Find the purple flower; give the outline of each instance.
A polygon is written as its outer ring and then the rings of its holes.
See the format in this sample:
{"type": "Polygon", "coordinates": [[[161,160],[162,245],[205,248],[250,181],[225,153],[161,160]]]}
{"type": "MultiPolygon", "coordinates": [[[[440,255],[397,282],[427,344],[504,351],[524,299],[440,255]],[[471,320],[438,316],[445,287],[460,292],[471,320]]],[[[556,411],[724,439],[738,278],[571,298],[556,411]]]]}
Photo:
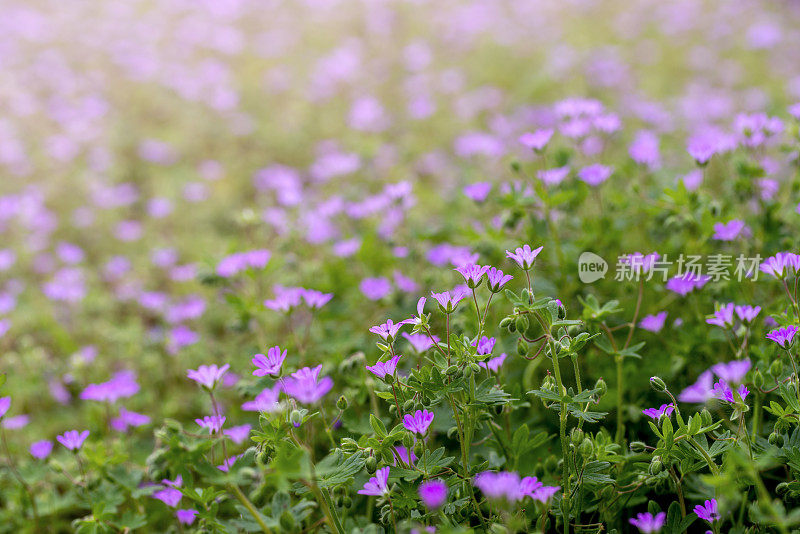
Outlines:
{"type": "Polygon", "coordinates": [[[275,311],[288,312],[293,308],[300,305],[305,289],[297,287],[293,287],[289,288],[280,286],[275,286],[274,289],[275,295],[275,299],[268,299],[264,301],[264,306],[275,311]]]}
{"type": "Polygon", "coordinates": [[[467,295],[467,291],[461,290],[458,287],[454,289],[455,290],[438,293],[431,292],[431,296],[439,303],[441,310],[445,313],[449,314],[454,312],[459,302],[467,295]]]}
{"type": "Polygon", "coordinates": [[[252,411],[272,413],[281,409],[278,401],[281,388],[279,384],[275,384],[274,388],[266,388],[257,395],[253,401],[249,401],[242,404],[241,408],[246,411],[252,411]]]}
{"type": "Polygon", "coordinates": [[[418,459],[412,450],[407,448],[403,446],[396,446],[393,451],[395,457],[393,466],[397,464],[397,460],[398,458],[403,462],[408,465],[412,465],[418,459]]]}
{"type": "Polygon", "coordinates": [[[703,505],[696,505],[693,510],[696,515],[701,519],[710,523],[712,523],[720,518],[718,511],[718,507],[716,499],[712,499],[710,500],[706,500],[703,505]]]}
{"type": "Polygon", "coordinates": [[[557,185],[567,178],[570,171],[570,167],[565,165],[565,166],[555,168],[539,170],[537,173],[537,177],[546,185],[557,185]]]}
{"type": "Polygon", "coordinates": [[[92,400],[104,402],[113,403],[120,399],[129,397],[137,393],[140,388],[137,382],[135,373],[131,371],[120,371],[113,376],[109,381],[97,384],[89,384],[81,393],[80,398],[84,400],[92,400]]]}
{"type": "Polygon", "coordinates": [[[716,240],[727,241],[732,241],[742,234],[747,232],[747,228],[744,221],[734,219],[726,223],[715,223],[713,228],[715,233],[712,238],[716,240]]]}
{"type": "Polygon", "coordinates": [[[267,264],[271,257],[271,251],[264,249],[232,254],[222,259],[218,265],[216,271],[219,276],[227,278],[235,275],[247,269],[263,269],[267,264]]]}
{"type": "Polygon", "coordinates": [[[237,460],[244,456],[244,452],[243,454],[235,455],[231,457],[224,459],[222,464],[217,466],[219,470],[227,473],[237,460]]]}
{"type": "Polygon", "coordinates": [[[490,499],[505,499],[511,502],[519,501],[522,497],[520,490],[520,478],[518,474],[513,472],[499,472],[485,471],[476,475],[472,483],[480,489],[485,496],[490,499]]]}
{"type": "Polygon", "coordinates": [[[1,426],[6,429],[11,430],[19,429],[25,427],[30,421],[30,417],[24,413],[19,415],[5,418],[0,425],[1,426]]]}
{"type": "Polygon", "coordinates": [[[643,414],[653,419],[657,420],[664,416],[669,417],[674,410],[674,406],[670,404],[663,404],[658,408],[651,408],[643,410],[642,411],[643,414]]]}
{"type": "Polygon", "coordinates": [[[389,360],[385,362],[378,361],[374,366],[366,366],[366,369],[373,373],[376,376],[382,379],[388,375],[393,376],[394,374],[401,355],[397,354],[389,360]]]}
{"type": "Polygon", "coordinates": [[[682,275],[675,276],[669,280],[666,284],[667,289],[682,296],[684,296],[693,291],[702,288],[711,278],[708,276],[699,275],[689,272],[687,272],[682,275]]]}
{"type": "Polygon", "coordinates": [[[787,326],[775,329],[769,332],[766,337],[776,343],[782,348],[787,349],[792,345],[794,337],[798,330],[798,327],[794,325],[787,326]]]}
{"type": "Polygon", "coordinates": [[[6,414],[10,407],[11,401],[11,397],[0,397],[0,418],[1,418],[6,414]]]}
{"type": "Polygon", "coordinates": [[[314,368],[306,367],[299,370],[294,373],[283,382],[283,389],[286,394],[305,404],[312,404],[318,402],[324,395],[328,393],[333,386],[333,380],[329,377],[318,378],[323,365],[319,365],[314,368]]]}
{"type": "Polygon", "coordinates": [[[649,315],[644,317],[639,323],[639,327],[645,330],[656,333],[660,331],[663,327],[667,316],[667,312],[665,310],[654,315],[649,315]]]}
{"type": "Polygon", "coordinates": [[[194,521],[199,512],[194,509],[181,509],[176,511],[176,517],[179,522],[187,525],[191,525],[194,521]]]}
{"type": "Polygon", "coordinates": [[[485,201],[492,188],[492,184],[488,182],[480,182],[468,185],[463,188],[463,193],[472,200],[479,203],[485,201]]]}
{"type": "Polygon", "coordinates": [[[733,318],[735,306],[734,303],[729,303],[718,307],[711,318],[706,319],[707,324],[715,325],[725,329],[733,327],[734,323],[734,318],[733,318]]]}
{"type": "Polygon", "coordinates": [[[487,272],[487,286],[492,293],[498,293],[509,281],[513,279],[513,276],[509,275],[505,275],[502,271],[491,266],[487,272]]]}
{"type": "Polygon", "coordinates": [[[307,289],[302,292],[302,297],[306,304],[308,306],[313,309],[319,309],[330,301],[333,297],[333,293],[323,293],[319,291],[307,289]]]}
{"type": "Polygon", "coordinates": [[[696,382],[682,391],[679,396],[679,400],[682,402],[691,403],[704,403],[708,400],[713,397],[713,373],[709,370],[701,374],[696,382]]]}
{"type": "Polygon", "coordinates": [[[421,499],[425,506],[430,509],[435,509],[440,507],[446,502],[448,489],[446,483],[440,479],[433,479],[420,484],[418,491],[421,499]]]}
{"type": "MultiPolygon", "coordinates": [[[[426,351],[434,346],[434,341],[426,334],[408,334],[404,332],[402,335],[405,337],[417,353],[421,353],[426,351]]],[[[434,340],[438,342],[438,338],[434,336],[434,340]]]]}
{"type": "Polygon", "coordinates": [[[643,130],[638,132],[629,148],[629,154],[636,163],[647,166],[652,169],[658,167],[660,164],[659,139],[655,134],[649,131],[643,130]]]}
{"type": "Polygon", "coordinates": [[[42,441],[37,441],[31,444],[29,450],[32,456],[38,459],[44,459],[50,455],[52,451],[53,447],[53,442],[49,440],[40,440],[42,441]]]}
{"type": "Polygon", "coordinates": [[[728,382],[739,383],[745,377],[751,366],[750,360],[747,359],[743,360],[735,360],[728,363],[719,363],[712,366],[711,369],[717,376],[728,382]]]}
{"type": "Polygon", "coordinates": [[[90,433],[88,430],[80,432],[76,430],[70,430],[61,435],[57,436],[56,440],[69,450],[75,451],[79,450],[90,433]]]}
{"type": "Polygon", "coordinates": [[[542,246],[532,250],[529,245],[525,244],[524,246],[515,250],[514,253],[506,250],[507,257],[513,259],[522,269],[527,270],[532,268],[537,257],[544,247],[542,246]]]}
{"type": "Polygon", "coordinates": [[[504,352],[500,356],[493,358],[483,362],[478,362],[478,365],[493,372],[497,372],[504,362],[507,356],[504,352]]]}
{"type": "Polygon", "coordinates": [[[491,354],[496,343],[496,338],[492,337],[483,336],[480,340],[473,343],[473,346],[476,346],[476,351],[478,355],[484,355],[491,354]]]}
{"type": "Polygon", "coordinates": [[[201,419],[195,419],[195,421],[199,426],[208,430],[210,434],[219,433],[226,420],[225,416],[212,415],[214,416],[206,416],[201,419]]]}
{"type": "Polygon", "coordinates": [[[279,375],[281,368],[288,352],[285,350],[281,353],[280,346],[275,346],[268,349],[267,355],[261,354],[257,354],[252,358],[252,363],[258,368],[252,372],[254,376],[262,377],[269,375],[279,375]]]}
{"type": "Polygon", "coordinates": [[[649,512],[647,513],[640,513],[634,518],[629,518],[629,523],[638,528],[641,533],[646,534],[658,533],[662,528],[666,519],[666,512],[660,512],[654,516],[649,512]]]}
{"type": "Polygon", "coordinates": [[[484,274],[489,270],[490,266],[483,266],[472,264],[465,264],[454,269],[461,274],[465,280],[466,283],[469,288],[473,289],[477,287],[481,284],[484,274]]]}
{"type": "Polygon", "coordinates": [[[640,252],[635,252],[621,257],[619,262],[628,265],[632,274],[639,275],[643,273],[648,273],[655,265],[656,261],[660,258],[659,254],[655,252],[645,255],[640,252]]]}
{"type": "Polygon", "coordinates": [[[211,365],[202,365],[196,370],[188,370],[187,374],[188,378],[192,379],[200,385],[208,389],[214,389],[223,376],[229,368],[229,364],[226,364],[219,368],[215,363],[211,365]]]}
{"type": "Polygon", "coordinates": [[[796,272],[800,271],[800,255],[786,252],[782,252],[767,258],[759,266],[761,271],[774,277],[780,279],[789,274],[790,269],[796,272]]]}
{"type": "Polygon", "coordinates": [[[379,300],[387,296],[391,292],[392,288],[390,281],[388,279],[381,277],[376,278],[366,278],[362,280],[359,287],[362,293],[369,299],[375,301],[379,300]]]}
{"type": "MultiPolygon", "coordinates": [[[[721,379],[713,385],[714,396],[719,399],[731,403],[733,403],[737,401],[733,391],[729,385],[725,380],[721,379]]],[[[740,385],[737,392],[742,401],[746,398],[750,391],[743,385],[740,385]]]]}
{"type": "Polygon", "coordinates": [[[224,430],[223,434],[230,438],[234,443],[239,444],[243,442],[249,437],[252,426],[248,424],[236,426],[224,430]]]}
{"type": "Polygon", "coordinates": [[[389,466],[376,470],[375,476],[370,478],[368,482],[364,484],[363,488],[357,492],[358,494],[374,496],[389,495],[388,478],[390,470],[389,466]]]}
{"type": "Polygon", "coordinates": [[[121,406],[118,416],[110,421],[110,424],[113,429],[123,433],[130,427],[139,427],[150,423],[151,419],[149,416],[130,411],[121,406]]]}
{"type": "Polygon", "coordinates": [[[587,184],[594,187],[598,186],[608,179],[611,175],[613,171],[613,168],[600,164],[593,164],[581,169],[578,173],[578,177],[587,184]]]}
{"type": "Polygon", "coordinates": [[[561,488],[558,486],[545,486],[535,477],[528,476],[521,479],[519,483],[518,490],[519,499],[523,499],[526,495],[537,501],[545,503],[561,488]]]}
{"type": "Polygon", "coordinates": [[[761,310],[760,306],[738,305],[734,307],[737,315],[742,322],[752,322],[761,310]]]}
{"type": "Polygon", "coordinates": [[[532,133],[528,132],[522,134],[518,139],[519,143],[526,147],[536,151],[541,151],[548,143],[554,133],[552,129],[539,129],[532,133]]]}
{"type": "Polygon", "coordinates": [[[425,410],[417,410],[413,416],[410,414],[406,414],[403,419],[403,426],[410,431],[421,435],[425,435],[434,418],[434,414],[425,410]]]}
{"type": "Polygon", "coordinates": [[[153,498],[160,500],[168,506],[173,508],[178,505],[182,497],[181,491],[175,488],[171,487],[167,487],[157,491],[152,494],[153,498]]]}
{"type": "Polygon", "coordinates": [[[395,324],[390,318],[386,323],[371,327],[369,331],[381,337],[384,341],[393,342],[398,332],[403,325],[408,324],[411,320],[403,320],[395,324]]]}

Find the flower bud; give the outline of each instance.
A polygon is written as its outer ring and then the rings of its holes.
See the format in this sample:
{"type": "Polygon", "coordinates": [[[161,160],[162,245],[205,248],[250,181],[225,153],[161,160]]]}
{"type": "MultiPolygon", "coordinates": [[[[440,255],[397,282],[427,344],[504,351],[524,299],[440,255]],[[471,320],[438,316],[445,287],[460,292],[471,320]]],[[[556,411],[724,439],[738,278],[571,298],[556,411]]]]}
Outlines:
{"type": "Polygon", "coordinates": [[[447,368],[446,373],[449,376],[453,376],[457,374],[459,369],[457,365],[453,364],[454,365],[451,365],[447,368]]]}
{"type": "Polygon", "coordinates": [[[420,440],[419,442],[418,440],[414,446],[414,453],[417,457],[421,457],[424,451],[424,443],[420,440]]]}
{"type": "Polygon", "coordinates": [[[408,450],[412,449],[414,445],[414,439],[411,433],[407,432],[403,437],[402,442],[404,447],[408,450]]]}
{"type": "Polygon", "coordinates": [[[646,444],[640,441],[634,441],[630,443],[629,447],[632,453],[639,454],[645,452],[646,448],[646,444]]]}
{"type": "Polygon", "coordinates": [[[447,435],[448,439],[452,440],[457,438],[458,434],[458,428],[455,426],[448,428],[447,435]]]}
{"type": "Polygon", "coordinates": [[[760,390],[763,389],[764,381],[764,377],[760,370],[756,369],[753,379],[755,387],[760,390]]]}
{"type": "Polygon", "coordinates": [[[783,372],[783,362],[779,359],[775,359],[772,363],[769,368],[769,373],[772,377],[776,378],[780,377],[783,372]]]}
{"type": "Polygon", "coordinates": [[[358,449],[358,445],[353,439],[349,438],[343,438],[341,442],[341,446],[342,450],[348,453],[355,453],[358,449]]]}
{"type": "Polygon", "coordinates": [[[515,322],[515,327],[517,331],[524,333],[528,329],[529,325],[529,320],[525,314],[521,314],[516,317],[515,322]]]}
{"type": "Polygon", "coordinates": [[[295,529],[295,519],[291,511],[287,509],[283,511],[283,512],[280,516],[279,522],[282,529],[290,532],[295,529]]]}
{"type": "Polygon", "coordinates": [[[663,467],[662,462],[660,456],[654,456],[650,464],[649,469],[649,473],[654,476],[658,474],[662,471],[663,467]]]}
{"type": "Polygon", "coordinates": [[[665,383],[661,378],[657,376],[650,377],[650,384],[653,389],[658,392],[662,392],[666,391],[667,387],[665,383]]]}
{"type": "Polygon", "coordinates": [[[376,472],[377,468],[377,460],[374,456],[370,456],[366,459],[365,463],[365,467],[367,471],[369,474],[373,474],[376,472]]]}
{"type": "Polygon", "coordinates": [[[522,338],[519,338],[517,344],[517,353],[521,356],[526,356],[528,352],[528,348],[526,343],[524,342],[522,338]]]}
{"type": "Polygon", "coordinates": [[[298,427],[301,425],[302,421],[302,417],[301,413],[297,410],[293,410],[290,415],[290,422],[291,422],[293,426],[298,427]]]}
{"type": "Polygon", "coordinates": [[[599,395],[602,396],[606,394],[608,390],[608,387],[606,383],[603,378],[599,378],[595,384],[595,389],[599,389],[599,395]]]}
{"type": "Polygon", "coordinates": [[[506,317],[500,321],[499,326],[501,328],[505,329],[509,327],[513,320],[511,317],[506,317]]]}
{"type": "Polygon", "coordinates": [[[338,399],[336,404],[337,408],[341,411],[344,411],[348,406],[348,402],[347,398],[343,395],[341,395],[338,399]]]}
{"type": "Polygon", "coordinates": [[[593,445],[591,440],[587,436],[580,445],[579,450],[580,455],[584,458],[589,458],[593,451],[593,445]]]}
{"type": "Polygon", "coordinates": [[[771,445],[781,448],[784,444],[784,440],[783,435],[775,432],[772,432],[768,437],[768,441],[771,445]]]}
{"type": "Polygon", "coordinates": [[[407,413],[413,411],[414,407],[414,401],[411,399],[404,401],[402,408],[404,413],[407,413]]]}
{"type": "Polygon", "coordinates": [[[789,487],[789,483],[785,482],[781,482],[775,487],[775,491],[778,496],[781,497],[785,496],[788,492],[790,488],[789,487]]]}
{"type": "Polygon", "coordinates": [[[573,444],[577,445],[583,441],[585,435],[583,431],[578,428],[576,428],[572,430],[571,435],[570,437],[573,444]]]}

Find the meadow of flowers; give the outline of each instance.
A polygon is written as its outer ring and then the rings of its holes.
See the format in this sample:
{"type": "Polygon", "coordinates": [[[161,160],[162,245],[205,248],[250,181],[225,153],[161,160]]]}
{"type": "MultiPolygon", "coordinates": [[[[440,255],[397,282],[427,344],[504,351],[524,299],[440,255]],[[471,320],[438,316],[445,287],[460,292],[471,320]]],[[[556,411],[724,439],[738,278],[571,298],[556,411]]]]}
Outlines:
{"type": "Polygon", "coordinates": [[[800,533],[800,393],[796,336],[800,322],[800,3],[760,0],[7,0],[0,7],[0,533],[112,532],[415,533],[800,533]]]}

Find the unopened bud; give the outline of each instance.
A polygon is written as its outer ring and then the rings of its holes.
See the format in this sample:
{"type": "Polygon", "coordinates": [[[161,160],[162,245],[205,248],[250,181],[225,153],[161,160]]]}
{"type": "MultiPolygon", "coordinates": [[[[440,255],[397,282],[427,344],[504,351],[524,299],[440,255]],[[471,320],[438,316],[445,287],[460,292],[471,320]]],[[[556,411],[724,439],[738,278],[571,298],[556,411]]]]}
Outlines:
{"type": "Polygon", "coordinates": [[[336,404],[337,408],[341,411],[344,411],[348,406],[348,402],[347,398],[343,395],[341,395],[338,399],[336,404]]]}
{"type": "Polygon", "coordinates": [[[667,387],[665,383],[661,378],[657,376],[650,377],[650,384],[653,389],[658,392],[662,392],[666,391],[667,387]]]}

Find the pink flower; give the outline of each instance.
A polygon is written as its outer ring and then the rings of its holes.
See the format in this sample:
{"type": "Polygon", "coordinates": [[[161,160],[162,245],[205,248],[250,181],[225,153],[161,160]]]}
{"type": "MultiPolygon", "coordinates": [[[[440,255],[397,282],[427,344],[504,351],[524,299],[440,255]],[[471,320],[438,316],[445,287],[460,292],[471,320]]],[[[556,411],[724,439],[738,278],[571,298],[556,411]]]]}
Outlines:
{"type": "Polygon", "coordinates": [[[187,376],[202,386],[209,389],[214,389],[223,376],[229,368],[229,364],[226,364],[219,368],[215,363],[211,365],[202,365],[196,370],[187,370],[187,376]]]}
{"type": "Polygon", "coordinates": [[[525,244],[524,246],[515,250],[514,253],[506,250],[507,257],[513,259],[522,269],[527,270],[532,268],[537,257],[544,247],[542,246],[532,250],[529,245],[525,244]]]}
{"type": "Polygon", "coordinates": [[[434,479],[421,483],[418,490],[420,498],[427,508],[432,509],[438,508],[446,502],[448,489],[446,483],[440,479],[434,479]]]}
{"type": "Polygon", "coordinates": [[[401,356],[399,354],[385,362],[378,361],[374,366],[366,366],[367,371],[368,370],[378,377],[383,379],[388,375],[394,375],[398,363],[401,356]]]}
{"type": "Polygon", "coordinates": [[[75,451],[79,450],[90,433],[88,430],[80,432],[76,430],[72,430],[64,433],[64,434],[57,436],[56,440],[69,450],[75,451]]]}
{"type": "Polygon", "coordinates": [[[267,355],[261,354],[257,354],[253,357],[252,362],[257,368],[252,375],[261,377],[269,375],[279,375],[281,368],[288,352],[285,350],[281,353],[280,346],[275,346],[268,349],[267,355]]]}
{"type": "Polygon", "coordinates": [[[364,484],[363,488],[357,492],[358,494],[374,496],[387,495],[389,494],[388,483],[388,478],[390,470],[389,466],[376,470],[375,476],[370,478],[368,482],[364,484]]]}
{"type": "Polygon", "coordinates": [[[406,414],[403,419],[403,426],[410,431],[421,435],[425,435],[434,418],[434,414],[425,410],[417,410],[413,416],[410,414],[406,414]]]}

